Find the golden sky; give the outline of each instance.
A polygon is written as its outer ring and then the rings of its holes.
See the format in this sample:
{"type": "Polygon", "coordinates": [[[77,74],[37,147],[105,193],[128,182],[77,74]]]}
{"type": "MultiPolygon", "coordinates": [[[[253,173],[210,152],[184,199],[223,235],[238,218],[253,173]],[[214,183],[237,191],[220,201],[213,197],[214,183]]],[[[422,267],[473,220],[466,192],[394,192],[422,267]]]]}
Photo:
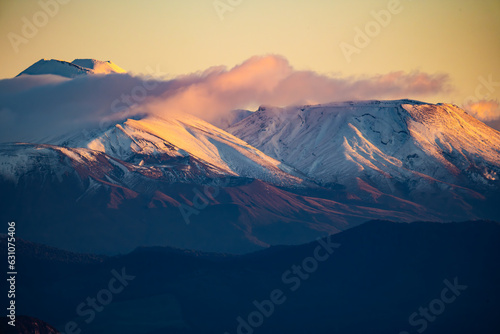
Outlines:
{"type": "Polygon", "coordinates": [[[126,70],[136,73],[146,73],[148,67],[157,68],[171,76],[190,73],[221,65],[232,67],[255,55],[277,54],[285,57],[296,70],[311,70],[325,75],[358,76],[369,76],[397,71],[449,74],[453,91],[434,98],[429,102],[451,102],[461,105],[467,97],[479,95],[480,99],[500,99],[500,0],[358,0],[352,1],[318,0],[180,0],[119,1],[75,0],[8,1],[0,0],[0,56],[2,60],[0,78],[13,77],[30,65],[42,58],[53,58],[71,61],[76,58],[94,58],[102,60],[111,60],[126,70]],[[35,23],[35,30],[25,27],[35,23]],[[346,50],[351,50],[346,58],[346,50]]]}

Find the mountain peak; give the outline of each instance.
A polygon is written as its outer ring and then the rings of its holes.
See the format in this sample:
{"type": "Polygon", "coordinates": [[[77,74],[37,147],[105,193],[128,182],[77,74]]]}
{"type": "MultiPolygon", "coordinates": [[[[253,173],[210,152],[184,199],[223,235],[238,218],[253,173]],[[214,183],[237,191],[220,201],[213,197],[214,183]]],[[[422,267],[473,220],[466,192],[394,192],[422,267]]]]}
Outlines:
{"type": "Polygon", "coordinates": [[[94,73],[104,74],[115,73],[126,73],[126,71],[111,61],[102,61],[94,59],[76,59],[72,61],[72,63],[79,66],[93,70],[94,70],[94,73]]]}
{"type": "Polygon", "coordinates": [[[74,78],[82,75],[97,74],[126,73],[126,71],[110,61],[103,61],[92,59],[76,59],[72,62],[55,59],[41,59],[20,73],[18,76],[25,75],[43,75],[48,74],[57,75],[69,78],[74,78]]]}

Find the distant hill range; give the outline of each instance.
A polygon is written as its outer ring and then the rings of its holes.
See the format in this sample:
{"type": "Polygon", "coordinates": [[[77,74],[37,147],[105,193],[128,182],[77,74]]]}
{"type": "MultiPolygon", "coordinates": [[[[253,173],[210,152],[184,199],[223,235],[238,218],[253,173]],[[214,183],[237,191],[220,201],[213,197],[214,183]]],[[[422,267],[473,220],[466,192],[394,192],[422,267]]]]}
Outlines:
{"type": "MultiPolygon", "coordinates": [[[[499,311],[500,281],[500,224],[482,221],[458,223],[422,223],[400,224],[382,221],[372,221],[338,234],[307,244],[295,246],[278,246],[243,256],[215,254],[159,247],[140,248],[126,255],[104,257],[76,254],[18,240],[18,314],[26,314],[46,321],[62,332],[71,320],[84,333],[130,334],[177,333],[191,334],[250,333],[310,333],[323,334],[336,333],[349,334],[416,333],[425,329],[425,333],[473,333],[496,334],[500,329],[499,311]],[[127,278],[127,285],[90,319],[90,307],[85,305],[87,298],[102,299],[116,273],[127,278]],[[265,301],[272,298],[279,303],[272,305],[265,301]],[[82,315],[76,314],[78,306],[82,315]]],[[[0,247],[6,248],[5,239],[0,239],[0,247]]],[[[32,333],[52,333],[46,325],[46,330],[32,333]]],[[[31,328],[38,328],[34,321],[31,328]]]]}

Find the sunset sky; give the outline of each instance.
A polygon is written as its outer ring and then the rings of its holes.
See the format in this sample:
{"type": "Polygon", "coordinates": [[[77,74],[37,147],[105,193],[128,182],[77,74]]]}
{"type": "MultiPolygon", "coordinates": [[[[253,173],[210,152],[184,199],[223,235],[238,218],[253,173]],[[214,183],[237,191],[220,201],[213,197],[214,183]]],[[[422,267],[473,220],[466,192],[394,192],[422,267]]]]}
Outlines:
{"type": "Polygon", "coordinates": [[[430,102],[448,102],[460,105],[470,96],[489,101],[486,107],[498,111],[496,101],[500,100],[500,0],[400,0],[358,0],[354,1],[312,0],[173,0],[123,1],[72,0],[54,7],[55,0],[29,1],[0,1],[0,53],[3,65],[0,69],[0,78],[13,77],[30,65],[42,58],[53,58],[71,61],[76,58],[92,58],[112,61],[132,73],[147,73],[147,67],[158,69],[170,77],[204,70],[212,66],[224,65],[230,68],[256,55],[276,54],[285,57],[294,69],[313,71],[326,76],[361,77],[400,71],[407,73],[419,71],[432,75],[447,74],[449,89],[425,99],[430,102]],[[52,4],[48,9],[54,16],[41,14],[42,3],[52,4]],[[360,39],[358,29],[370,32],[369,41],[360,39]],[[376,23],[374,15],[382,10],[390,16],[381,15],[382,24],[376,23]],[[35,21],[39,25],[34,32],[22,27],[35,21]],[[357,50],[347,55],[341,49],[349,45],[357,50]]]}

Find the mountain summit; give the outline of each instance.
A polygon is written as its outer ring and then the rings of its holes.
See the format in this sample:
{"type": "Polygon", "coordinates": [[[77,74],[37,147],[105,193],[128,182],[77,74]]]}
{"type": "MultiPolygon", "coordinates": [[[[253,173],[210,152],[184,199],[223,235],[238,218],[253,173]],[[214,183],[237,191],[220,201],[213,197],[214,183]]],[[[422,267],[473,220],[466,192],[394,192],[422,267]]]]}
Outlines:
{"type": "Polygon", "coordinates": [[[102,61],[94,59],[76,59],[72,61],[72,63],[79,66],[93,70],[95,74],[100,74],[121,73],[126,73],[126,71],[114,63],[110,61],[102,61]]]}
{"type": "Polygon", "coordinates": [[[18,76],[25,75],[39,75],[50,74],[57,75],[69,78],[72,78],[83,75],[96,74],[125,73],[127,72],[110,61],[103,61],[92,59],[76,59],[71,62],[54,59],[46,60],[48,59],[41,59],[20,73],[18,76]]]}

